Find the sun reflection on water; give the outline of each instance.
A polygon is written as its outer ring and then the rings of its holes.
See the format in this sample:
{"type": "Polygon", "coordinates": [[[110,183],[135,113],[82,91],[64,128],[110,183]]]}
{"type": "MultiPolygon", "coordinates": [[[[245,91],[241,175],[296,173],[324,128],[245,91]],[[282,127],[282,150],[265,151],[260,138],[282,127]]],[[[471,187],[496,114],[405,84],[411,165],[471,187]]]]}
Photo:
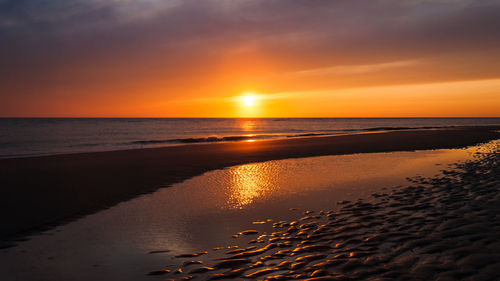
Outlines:
{"type": "Polygon", "coordinates": [[[256,123],[255,120],[249,119],[247,120],[242,120],[241,124],[240,125],[241,129],[246,132],[252,132],[254,131],[256,127],[256,123]]]}
{"type": "Polygon", "coordinates": [[[272,192],[277,186],[271,183],[273,175],[271,170],[266,163],[260,163],[258,164],[249,164],[236,167],[230,171],[230,195],[228,199],[228,205],[234,209],[240,209],[244,206],[252,203],[257,199],[265,197],[272,192]]]}

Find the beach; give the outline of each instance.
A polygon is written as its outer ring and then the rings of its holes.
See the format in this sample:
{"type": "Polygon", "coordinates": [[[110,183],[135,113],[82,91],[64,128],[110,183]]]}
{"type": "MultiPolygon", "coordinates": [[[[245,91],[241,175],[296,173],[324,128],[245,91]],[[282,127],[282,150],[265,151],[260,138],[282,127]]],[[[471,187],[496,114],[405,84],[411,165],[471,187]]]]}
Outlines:
{"type": "Polygon", "coordinates": [[[3,185],[1,201],[3,226],[0,235],[5,238],[32,231],[42,230],[90,213],[107,208],[117,203],[215,169],[242,164],[280,159],[357,153],[403,151],[462,147],[498,138],[497,127],[478,127],[473,128],[403,131],[309,138],[300,138],[280,140],[190,145],[172,147],[61,155],[8,159],[0,159],[0,168],[3,185]]]}
{"type": "MultiPolygon", "coordinates": [[[[25,239],[7,242],[8,248],[0,249],[0,274],[8,280],[217,280],[221,279],[286,280],[496,280],[498,276],[498,169],[499,143],[483,130],[404,132],[293,140],[309,148],[311,140],[326,145],[345,137],[351,142],[360,137],[367,137],[371,141],[379,137],[379,141],[412,138],[428,134],[429,141],[470,133],[471,144],[466,148],[424,150],[407,148],[396,151],[293,158],[289,155],[283,159],[248,163],[210,171],[86,216],[58,221],[60,226],[50,225],[25,239]]],[[[241,146],[248,143],[226,143],[215,146],[241,146]]],[[[437,142],[444,147],[458,146],[462,144],[437,142]]],[[[287,144],[296,150],[300,151],[297,145],[287,144]]],[[[203,146],[186,146],[193,150],[203,146]]],[[[414,142],[425,143],[423,137],[414,142]]]]}
{"type": "Polygon", "coordinates": [[[500,35],[500,0],[372,0],[350,1],[264,0],[242,1],[121,0],[107,1],[57,0],[32,1],[0,0],[0,263],[0,281],[181,281],[185,280],[426,281],[500,281],[500,35]]]}

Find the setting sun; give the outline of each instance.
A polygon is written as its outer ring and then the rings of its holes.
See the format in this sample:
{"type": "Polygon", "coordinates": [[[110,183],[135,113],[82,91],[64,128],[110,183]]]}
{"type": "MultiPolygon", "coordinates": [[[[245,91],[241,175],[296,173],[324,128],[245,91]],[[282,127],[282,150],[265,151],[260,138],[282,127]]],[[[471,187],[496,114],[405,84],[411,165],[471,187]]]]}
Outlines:
{"type": "Polygon", "coordinates": [[[242,101],[244,105],[250,107],[255,105],[255,101],[256,99],[255,95],[254,95],[250,93],[245,93],[243,97],[242,96],[242,101]]]}

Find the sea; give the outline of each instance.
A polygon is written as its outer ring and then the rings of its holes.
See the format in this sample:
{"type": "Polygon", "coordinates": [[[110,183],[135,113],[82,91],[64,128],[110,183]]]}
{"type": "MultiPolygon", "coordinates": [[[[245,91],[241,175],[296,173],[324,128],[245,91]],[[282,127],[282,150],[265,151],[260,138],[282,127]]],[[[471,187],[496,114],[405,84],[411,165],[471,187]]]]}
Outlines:
{"type": "Polygon", "coordinates": [[[306,137],[312,137],[382,131],[449,128],[465,126],[477,126],[500,125],[500,118],[0,118],[0,158],[12,158],[75,153],[120,150],[203,143],[228,142],[306,137]]]}

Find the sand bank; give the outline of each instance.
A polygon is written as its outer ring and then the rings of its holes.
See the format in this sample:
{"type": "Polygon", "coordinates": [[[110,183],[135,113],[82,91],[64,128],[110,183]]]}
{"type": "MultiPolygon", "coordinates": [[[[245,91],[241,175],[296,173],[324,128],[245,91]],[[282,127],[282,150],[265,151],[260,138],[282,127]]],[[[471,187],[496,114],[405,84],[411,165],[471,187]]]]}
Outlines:
{"type": "Polygon", "coordinates": [[[0,171],[2,177],[1,218],[3,225],[0,236],[4,238],[20,232],[32,230],[38,227],[50,226],[75,217],[91,213],[130,198],[211,170],[239,164],[287,158],[371,152],[404,151],[409,150],[462,147],[498,138],[500,134],[493,131],[500,128],[468,128],[464,129],[420,131],[409,131],[328,137],[252,142],[194,145],[161,148],[51,156],[0,160],[0,171]]]}

